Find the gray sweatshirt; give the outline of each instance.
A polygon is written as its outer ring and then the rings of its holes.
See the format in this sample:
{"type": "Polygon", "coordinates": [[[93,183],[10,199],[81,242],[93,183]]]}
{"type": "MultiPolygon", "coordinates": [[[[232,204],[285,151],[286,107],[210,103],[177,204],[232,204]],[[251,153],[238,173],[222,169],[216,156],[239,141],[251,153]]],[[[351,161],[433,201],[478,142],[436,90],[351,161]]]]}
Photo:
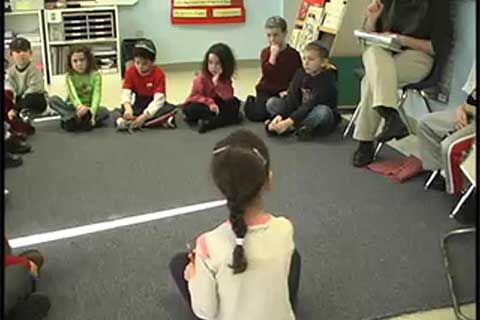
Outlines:
{"type": "Polygon", "coordinates": [[[31,61],[28,66],[24,69],[20,69],[15,65],[10,67],[7,72],[7,76],[5,86],[7,89],[11,89],[15,94],[16,98],[17,97],[23,98],[26,94],[35,93],[44,93],[46,96],[46,91],[44,85],[43,75],[35,66],[31,61]]]}

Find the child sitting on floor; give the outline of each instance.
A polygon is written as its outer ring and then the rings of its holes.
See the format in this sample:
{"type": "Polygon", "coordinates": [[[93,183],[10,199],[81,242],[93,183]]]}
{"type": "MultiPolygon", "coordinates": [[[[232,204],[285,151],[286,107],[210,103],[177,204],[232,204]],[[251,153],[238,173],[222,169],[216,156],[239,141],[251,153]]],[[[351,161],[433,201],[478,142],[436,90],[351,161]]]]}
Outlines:
{"type": "Polygon", "coordinates": [[[237,319],[262,320],[269,319],[295,319],[294,310],[300,275],[300,257],[295,248],[293,237],[293,227],[290,221],[284,217],[277,217],[265,211],[263,207],[263,196],[270,188],[272,177],[269,152],[264,142],[250,131],[238,130],[216,144],[212,154],[211,171],[215,184],[226,198],[229,211],[228,220],[212,230],[201,235],[196,242],[196,249],[190,254],[182,253],[174,257],[170,264],[171,273],[184,299],[190,304],[194,314],[199,318],[224,320],[237,319]]]}
{"type": "Polygon", "coordinates": [[[5,90],[13,92],[13,108],[6,110],[7,119],[11,125],[13,130],[27,134],[33,134],[35,131],[30,122],[33,115],[43,113],[47,107],[47,93],[44,87],[44,81],[42,73],[37,68],[31,60],[32,52],[30,42],[24,38],[19,37],[14,39],[10,44],[10,54],[13,59],[15,64],[8,69],[6,77],[5,90]]]}
{"type": "Polygon", "coordinates": [[[106,108],[100,107],[101,97],[101,75],[96,69],[96,61],[89,47],[82,46],[71,48],[67,58],[67,70],[66,81],[68,93],[68,97],[65,102],[60,96],[52,96],[49,100],[50,105],[61,117],[61,127],[67,131],[90,130],[95,127],[101,126],[103,121],[107,119],[109,114],[106,108]]]}
{"type": "Polygon", "coordinates": [[[118,130],[139,129],[142,127],[159,127],[176,128],[175,119],[175,107],[166,101],[166,82],[165,75],[162,69],[155,65],[156,53],[156,49],[153,43],[149,40],[141,40],[135,44],[133,49],[134,65],[130,66],[126,71],[123,84],[121,109],[115,110],[115,123],[118,130]]]}
{"type": "Polygon", "coordinates": [[[283,98],[271,98],[267,104],[267,110],[273,120],[266,120],[266,129],[269,134],[282,134],[296,131],[297,135],[300,140],[311,140],[317,134],[329,134],[335,129],[340,120],[340,115],[337,109],[337,76],[335,67],[328,62],[328,49],[319,41],[314,41],[305,47],[303,59],[303,69],[299,69],[296,73],[289,87],[287,96],[283,98]]]}
{"type": "Polygon", "coordinates": [[[232,86],[232,78],[236,69],[236,62],[233,54],[230,48],[226,45],[222,43],[212,45],[205,54],[202,66],[202,71],[195,77],[190,95],[186,100],[182,107],[186,122],[192,124],[199,122],[198,133],[204,133],[219,127],[235,124],[241,122],[241,117],[239,112],[240,106],[240,102],[234,95],[234,90],[232,86]]]}
{"type": "Polygon", "coordinates": [[[286,41],[288,33],[286,20],[278,16],[272,16],[266,22],[265,29],[269,46],[263,49],[260,56],[262,76],[256,87],[256,97],[251,96],[247,97],[244,108],[245,116],[251,121],[258,121],[263,122],[270,117],[266,109],[266,102],[272,97],[282,97],[286,95],[289,84],[298,69],[302,67],[302,63],[300,55],[296,50],[288,45],[286,41]]]}

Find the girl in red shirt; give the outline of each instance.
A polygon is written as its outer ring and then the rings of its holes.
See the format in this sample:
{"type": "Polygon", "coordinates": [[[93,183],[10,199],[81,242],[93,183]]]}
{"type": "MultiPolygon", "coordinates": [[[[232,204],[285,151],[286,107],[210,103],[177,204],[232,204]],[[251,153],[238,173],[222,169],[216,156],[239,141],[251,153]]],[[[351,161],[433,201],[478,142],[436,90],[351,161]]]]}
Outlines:
{"type": "Polygon", "coordinates": [[[187,123],[193,125],[199,123],[198,132],[203,133],[219,127],[240,123],[241,119],[239,112],[240,106],[240,102],[234,95],[234,90],[232,86],[232,78],[236,70],[236,61],[231,49],[226,45],[222,43],[217,43],[210,47],[205,55],[202,66],[202,70],[195,78],[193,82],[193,86],[190,94],[183,105],[183,112],[187,123]]]}

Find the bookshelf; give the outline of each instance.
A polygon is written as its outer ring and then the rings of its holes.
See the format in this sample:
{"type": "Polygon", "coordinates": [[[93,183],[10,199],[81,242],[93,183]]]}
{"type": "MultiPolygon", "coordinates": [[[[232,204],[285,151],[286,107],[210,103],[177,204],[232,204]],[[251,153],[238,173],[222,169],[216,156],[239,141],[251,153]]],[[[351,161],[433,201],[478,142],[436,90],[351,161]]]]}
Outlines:
{"type": "Polygon", "coordinates": [[[44,14],[47,51],[49,84],[51,84],[53,91],[64,83],[66,70],[68,52],[73,45],[85,45],[91,48],[93,54],[96,60],[99,71],[103,77],[112,77],[120,79],[120,46],[118,22],[118,10],[116,6],[106,6],[102,7],[88,7],[44,10],[44,14]]]}
{"type": "MultiPolygon", "coordinates": [[[[30,41],[32,49],[32,61],[37,67],[41,71],[45,74],[47,69],[46,54],[44,43],[44,34],[42,10],[31,10],[27,11],[23,11],[5,12],[5,27],[4,50],[4,56],[8,61],[8,66],[14,65],[10,53],[9,46],[14,36],[23,37],[30,41]]],[[[46,84],[46,77],[44,77],[45,82],[46,84]]]]}

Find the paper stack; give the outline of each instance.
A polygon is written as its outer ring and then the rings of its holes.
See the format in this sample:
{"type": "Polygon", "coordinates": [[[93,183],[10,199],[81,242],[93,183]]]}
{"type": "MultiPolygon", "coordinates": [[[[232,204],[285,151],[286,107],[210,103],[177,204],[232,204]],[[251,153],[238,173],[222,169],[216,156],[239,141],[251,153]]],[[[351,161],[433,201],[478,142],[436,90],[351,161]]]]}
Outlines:
{"type": "Polygon", "coordinates": [[[346,0],[332,0],[325,4],[325,18],[322,25],[323,28],[335,31],[338,30],[341,20],[346,4],[346,0]]]}

